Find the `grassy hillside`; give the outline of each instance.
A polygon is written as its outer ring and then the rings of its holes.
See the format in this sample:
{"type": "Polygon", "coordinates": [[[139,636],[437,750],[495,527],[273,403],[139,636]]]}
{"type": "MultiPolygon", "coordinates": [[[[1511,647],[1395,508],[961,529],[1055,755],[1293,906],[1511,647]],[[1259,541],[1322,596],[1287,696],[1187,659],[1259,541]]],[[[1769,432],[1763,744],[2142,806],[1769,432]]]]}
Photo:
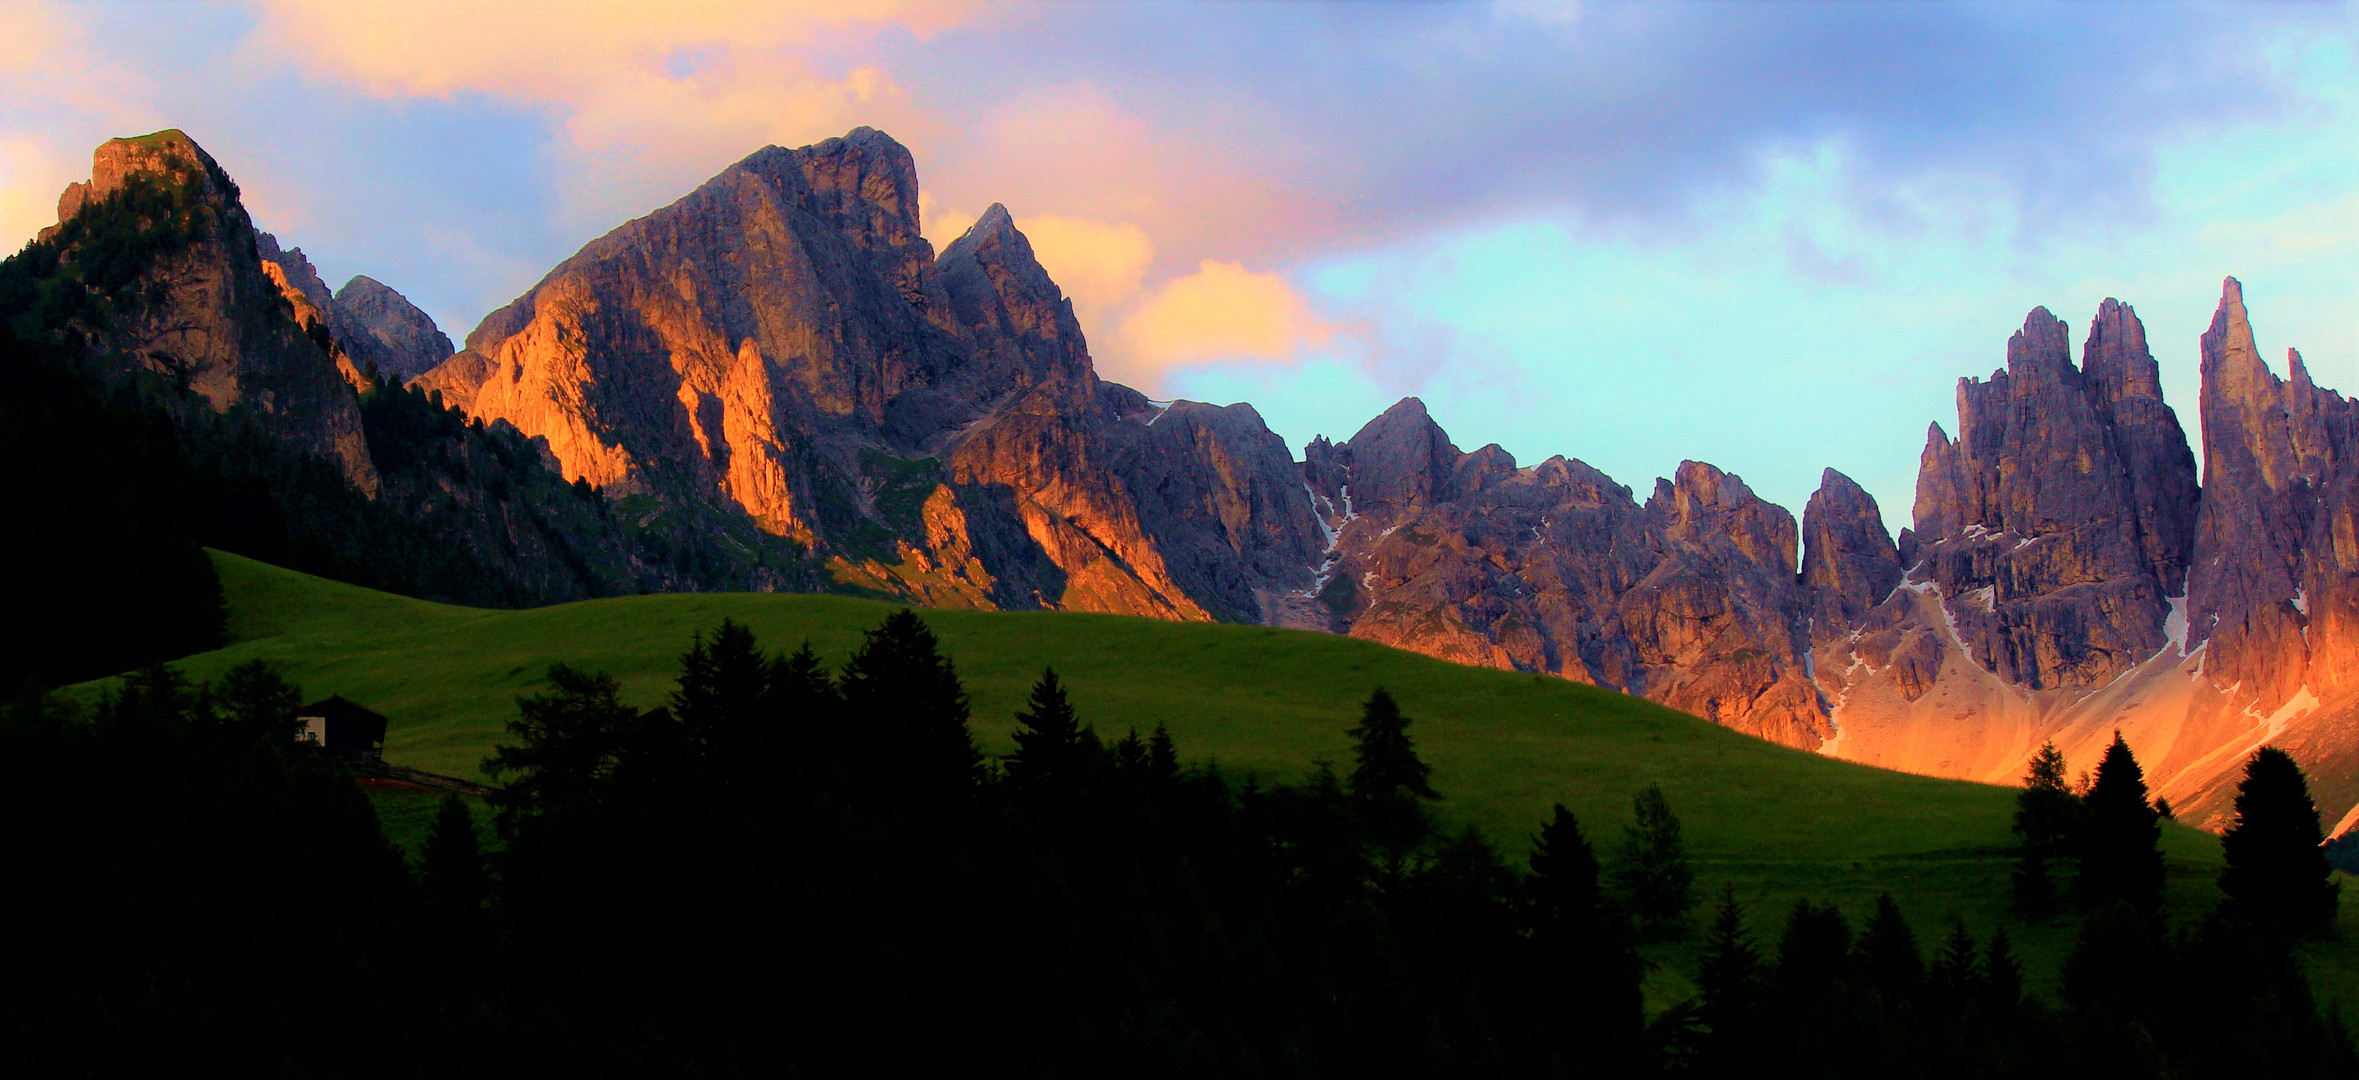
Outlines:
{"type": "MultiPolygon", "coordinates": [[[[1705,890],[1736,889],[1766,944],[1795,897],[1831,898],[1858,917],[1879,891],[1894,891],[1928,943],[1953,916],[1981,935],[2003,924],[2033,958],[2036,977],[2051,978],[2070,931],[2064,923],[2024,928],[2005,917],[2011,790],[1867,768],[1761,742],[1643,700],[1543,676],[1467,668],[1345,637],[1255,627],[1172,623],[1082,613],[926,612],[973,694],[975,726],[988,751],[1005,752],[1014,711],[1044,662],[1060,670],[1082,715],[1104,735],[1166,723],[1189,759],[1215,759],[1226,771],[1293,779],[1322,759],[1349,765],[1346,732],[1371,687],[1389,687],[1409,715],[1451,822],[1477,824],[1519,859],[1529,834],[1555,801],[1572,807],[1601,848],[1620,836],[1634,790],[1659,781],[1683,819],[1705,890]]],[[[521,694],[535,689],[552,660],[612,672],[642,705],[661,704],[691,634],[732,616],[777,651],[808,641],[831,663],[840,663],[893,605],[841,597],[755,594],[681,594],[619,598],[516,611],[486,611],[416,601],[329,582],[218,552],[214,557],[230,606],[230,646],[180,665],[198,679],[258,655],[283,663],[312,696],[340,693],[389,715],[388,758],[400,764],[474,777],[521,694]]],[[[2217,839],[2177,826],[2166,833],[2174,914],[2188,918],[2216,903],[2217,839]]],[[[2322,991],[2340,1000],[2359,1001],[2359,902],[2346,903],[2346,943],[2320,955],[2322,991]]],[[[1656,995],[1677,994],[1691,944],[1666,949],[1656,995]]]]}

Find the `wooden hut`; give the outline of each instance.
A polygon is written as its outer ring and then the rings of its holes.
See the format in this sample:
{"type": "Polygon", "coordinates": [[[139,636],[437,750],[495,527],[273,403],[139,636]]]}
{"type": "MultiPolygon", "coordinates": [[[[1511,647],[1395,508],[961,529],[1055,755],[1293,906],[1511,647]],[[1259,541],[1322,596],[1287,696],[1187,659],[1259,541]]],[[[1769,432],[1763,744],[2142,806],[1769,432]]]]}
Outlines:
{"type": "Polygon", "coordinates": [[[359,764],[371,764],[381,760],[383,743],[387,729],[387,717],[339,696],[332,697],[303,706],[295,715],[300,727],[297,740],[318,745],[328,754],[359,764]]]}

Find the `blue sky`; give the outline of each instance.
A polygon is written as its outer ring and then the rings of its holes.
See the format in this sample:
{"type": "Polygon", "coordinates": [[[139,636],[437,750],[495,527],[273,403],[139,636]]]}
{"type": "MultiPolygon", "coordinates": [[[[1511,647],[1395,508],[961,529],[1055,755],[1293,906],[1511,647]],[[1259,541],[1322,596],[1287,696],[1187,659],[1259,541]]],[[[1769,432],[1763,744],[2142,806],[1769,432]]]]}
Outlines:
{"type": "Polygon", "coordinates": [[[2136,305],[2164,368],[2166,392],[2195,436],[2195,346],[2227,274],[2242,278],[2265,351],[2298,346],[2323,384],[2359,390],[2359,9],[2343,4],[974,4],[920,0],[787,4],[689,0],[667,5],[407,2],[67,5],[32,0],[0,10],[0,240],[28,238],[104,137],[182,126],[238,176],[259,222],[307,251],[332,283],[363,272],[403,290],[459,337],[585,241],[674,197],[764,143],[799,145],[870,123],[910,144],[919,165],[930,237],[943,244],[992,201],[1007,203],[1079,310],[1103,372],[1163,395],[1252,402],[1290,442],[1347,434],[1401,395],[1420,394],[1463,448],[1497,441],[1527,464],[1560,452],[1593,463],[1641,493],[1685,457],[1713,461],[1797,512],[1826,465],[1851,473],[1904,525],[1926,423],[1953,428],[1955,379],[1991,371],[2028,309],[2044,304],[2079,331],[2107,295],[2136,305]]]}

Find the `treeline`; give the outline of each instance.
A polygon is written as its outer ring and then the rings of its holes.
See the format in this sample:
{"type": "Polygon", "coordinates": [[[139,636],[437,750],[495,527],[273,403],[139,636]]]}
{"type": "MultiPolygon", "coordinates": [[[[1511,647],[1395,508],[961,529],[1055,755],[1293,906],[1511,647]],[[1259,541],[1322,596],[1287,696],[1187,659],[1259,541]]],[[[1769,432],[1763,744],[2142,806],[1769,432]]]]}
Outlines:
{"type": "Polygon", "coordinates": [[[33,699],[16,704],[0,733],[1,792],[22,887],[0,893],[18,948],[1,1025],[20,1060],[127,1073],[163,1057],[278,1073],[614,1072],[785,1075],[985,1068],[1045,1075],[1883,1076],[2356,1075],[2347,1038],[2320,1018],[2272,916],[2244,902],[2175,937],[2126,903],[2099,910],[2074,949],[2059,1002],[2027,994],[2011,945],[1951,926],[1928,951],[1888,897],[1858,929],[1833,907],[1798,903],[1768,949],[1728,897],[1707,930],[1697,998],[1645,1019],[1640,942],[1690,934],[1695,880],[1668,797],[1650,787],[1606,857],[1562,807],[1539,824],[1527,859],[1508,860],[1480,832],[1438,826],[1435,786],[1398,704],[1379,689],[1351,730],[1352,760],[1279,784],[1192,763],[1165,730],[1098,733],[1049,670],[1031,690],[1008,757],[981,753],[956,668],[916,614],[894,614],[833,669],[808,648],[774,656],[733,622],[693,641],[664,708],[633,707],[611,677],[556,665],[487,765],[498,780],[488,851],[467,803],[445,801],[415,870],[404,868],[341,768],[297,746],[285,722],[299,695],[255,664],[203,688],[150,668],[85,716],[33,699]]]}

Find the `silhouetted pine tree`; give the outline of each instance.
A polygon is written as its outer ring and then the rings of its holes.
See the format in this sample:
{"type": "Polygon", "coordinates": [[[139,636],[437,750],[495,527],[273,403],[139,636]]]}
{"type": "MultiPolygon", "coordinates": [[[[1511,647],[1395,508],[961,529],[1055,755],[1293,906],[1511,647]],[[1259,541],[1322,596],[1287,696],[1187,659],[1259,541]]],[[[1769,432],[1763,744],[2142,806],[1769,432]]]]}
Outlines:
{"type": "Polygon", "coordinates": [[[960,801],[973,792],[982,775],[982,757],[968,727],[969,702],[952,661],[941,653],[937,637],[913,611],[904,608],[891,615],[876,629],[868,632],[838,679],[844,700],[847,768],[867,795],[888,804],[902,799],[931,804],[960,801]]]}
{"type": "Polygon", "coordinates": [[[2137,911],[2127,900],[2118,900],[2088,918],[2068,955],[2063,972],[2063,998],[2074,1043],[2073,1059],[2064,1063],[2066,1072],[2082,1075],[2167,1076],[2166,1057],[2153,1026],[2163,995],[2171,989],[2168,942],[2155,918],[2137,911]]]}
{"type": "Polygon", "coordinates": [[[2312,933],[2331,927],[2337,908],[2339,888],[2323,850],[2323,830],[2303,772],[2291,756],[2276,747],[2262,747],[2249,761],[2235,801],[2236,821],[2221,838],[2227,865],[2220,878],[2221,890],[2229,895],[2232,909],[2257,926],[2297,935],[2312,933]]]}
{"type": "Polygon", "coordinates": [[[1019,790],[1038,795],[1069,794],[1076,790],[1097,753],[1085,740],[1085,732],[1053,668],[1046,668],[1030,692],[1026,708],[1016,714],[1017,726],[1012,736],[1017,749],[1005,762],[1007,781],[1019,790]]]}
{"type": "Polygon", "coordinates": [[[1925,977],[1924,962],[1912,932],[1891,893],[1879,894],[1875,909],[1861,935],[1858,946],[1860,962],[1871,987],[1887,1002],[1904,1002],[1913,998],[1922,986],[1925,977]]]}
{"type": "Polygon", "coordinates": [[[1651,783],[1634,797],[1634,821],[1627,829],[1610,874],[1642,927],[1655,936],[1674,932],[1696,903],[1693,893],[1694,875],[1685,852],[1681,825],[1659,785],[1651,783]]]}
{"type": "Polygon", "coordinates": [[[1925,964],[1915,938],[1892,895],[1880,893],[1874,911],[1864,925],[1857,946],[1856,969],[1861,981],[1857,1012],[1851,1020],[1861,1033],[1851,1051],[1870,1069],[1877,1072],[1899,1071],[1922,1052],[1918,1043],[1925,1031],[1916,1005],[1925,988],[1925,964]]]}
{"type": "Polygon", "coordinates": [[[1774,976],[1780,1001],[1803,1006],[1832,1003],[1849,967],[1852,937],[1849,924],[1834,904],[1816,905],[1806,899],[1797,901],[1790,911],[1780,939],[1774,976]]]}
{"type": "Polygon", "coordinates": [[[1362,721],[1347,732],[1353,742],[1353,766],[1346,785],[1372,840],[1397,855],[1419,845],[1430,831],[1422,802],[1440,798],[1429,782],[1430,769],[1417,754],[1408,730],[1410,722],[1387,691],[1378,687],[1364,705],[1362,721]]]}
{"type": "Polygon", "coordinates": [[[2019,1010],[2023,1002],[2023,973],[2021,964],[2014,955],[2010,940],[2003,929],[1995,932],[1985,948],[1980,966],[1982,987],[1981,1004],[1995,1026],[2004,1022],[2019,1010]]]}
{"type": "Polygon", "coordinates": [[[502,743],[485,762],[485,770],[503,785],[491,797],[501,835],[512,839],[533,819],[590,819],[609,794],[608,787],[641,725],[641,712],[620,701],[620,683],[610,675],[586,673],[558,663],[547,671],[548,690],[518,699],[518,716],[506,726],[513,743],[502,743]]]}
{"type": "Polygon", "coordinates": [[[1532,901],[1536,931],[1545,936],[1567,931],[1580,933],[1595,925],[1602,900],[1599,864],[1572,811],[1557,803],[1536,838],[1529,861],[1528,889],[1532,901]]]}
{"type": "Polygon", "coordinates": [[[430,910],[451,920],[470,918],[479,911],[490,895],[490,881],[484,865],[474,818],[463,797],[453,792],[439,802],[435,816],[420,850],[420,881],[422,898],[430,910]]]}
{"type": "Polygon", "coordinates": [[[1762,976],[1759,954],[1743,922],[1743,910],[1731,891],[1725,891],[1707,935],[1698,981],[1700,996],[1696,1014],[1707,1030],[1700,1062],[1704,1075],[1732,1075],[1740,1067],[1753,1060],[1760,1042],[1759,1020],[1762,976]]]}
{"type": "Polygon", "coordinates": [[[1552,1032],[1552,1051],[1556,1069],[1617,1075],[1635,1066],[1643,1017],[1639,980],[1642,965],[1633,948],[1627,918],[1602,896],[1599,861],[1572,813],[1559,803],[1535,839],[1525,886],[1538,974],[1534,1004],[1543,1029],[1552,1032]]]}
{"type": "Polygon", "coordinates": [[[1158,722],[1147,742],[1146,762],[1149,776],[1157,782],[1168,782],[1176,779],[1180,771],[1180,763],[1175,741],[1164,723],[1158,722]]]}
{"type": "Polygon", "coordinates": [[[2099,765],[2084,804],[2083,817],[2075,845],[2079,861],[2076,888],[2084,904],[2099,912],[2116,902],[2126,902],[2141,913],[2157,911],[2162,898],[2164,867],[2159,845],[2161,823],[2149,802],[2141,768],[2118,731],[2099,765]]]}
{"type": "Polygon", "coordinates": [[[1962,919],[1953,918],[1950,927],[1927,972],[1928,987],[1939,1000],[1955,1003],[1961,1007],[1975,996],[1973,992],[1980,982],[1982,954],[1962,919]]]}
{"type": "Polygon", "coordinates": [[[2029,762],[2023,789],[2018,793],[2013,828],[2020,839],[2019,861],[2012,878],[2012,898],[2018,912],[2035,920],[2054,913],[2058,892],[2052,870],[2054,861],[2067,855],[2081,812],[2081,800],[2068,788],[2065,760],[2052,742],[2045,743],[2029,762]]]}
{"type": "Polygon", "coordinates": [[[753,752],[767,756],[795,788],[790,794],[809,800],[832,788],[841,767],[840,697],[832,676],[807,640],[793,654],[772,660],[769,671],[769,693],[773,722],[760,731],[753,752]]]}
{"type": "Polygon", "coordinates": [[[1148,751],[1146,741],[1141,738],[1135,727],[1127,730],[1123,738],[1115,741],[1108,749],[1113,766],[1119,774],[1131,777],[1144,776],[1148,766],[1148,751]]]}
{"type": "Polygon", "coordinates": [[[243,662],[229,669],[214,685],[214,696],[224,722],[239,730],[242,736],[258,742],[291,743],[299,727],[294,714],[303,704],[301,688],[286,679],[281,668],[272,662],[258,658],[243,662]]]}
{"type": "Polygon", "coordinates": [[[681,670],[669,707],[690,752],[700,757],[714,757],[715,772],[727,772],[730,765],[741,764],[755,756],[761,732],[775,724],[770,701],[772,670],[750,628],[725,617],[709,638],[699,632],[681,661],[681,670]]]}

